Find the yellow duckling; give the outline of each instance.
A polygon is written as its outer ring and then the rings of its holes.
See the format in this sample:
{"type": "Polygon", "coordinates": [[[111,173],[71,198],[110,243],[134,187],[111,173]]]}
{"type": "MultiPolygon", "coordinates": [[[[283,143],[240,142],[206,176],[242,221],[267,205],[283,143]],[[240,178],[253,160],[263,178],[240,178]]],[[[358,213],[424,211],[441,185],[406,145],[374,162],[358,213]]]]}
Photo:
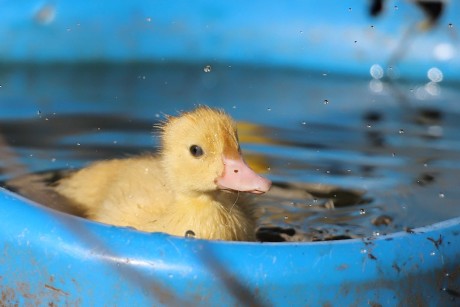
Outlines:
{"type": "Polygon", "coordinates": [[[242,159],[235,123],[225,112],[205,107],[200,107],[193,111],[182,114],[178,117],[169,117],[162,127],[162,150],[159,156],[149,155],[99,162],[89,166],[60,181],[56,188],[58,192],[86,211],[88,218],[105,223],[123,226],[130,226],[143,231],[154,232],[164,232],[174,235],[183,236],[191,230],[197,238],[225,240],[255,241],[255,222],[249,206],[240,203],[239,193],[228,193],[234,191],[261,194],[270,190],[271,182],[252,171],[242,159]]]}

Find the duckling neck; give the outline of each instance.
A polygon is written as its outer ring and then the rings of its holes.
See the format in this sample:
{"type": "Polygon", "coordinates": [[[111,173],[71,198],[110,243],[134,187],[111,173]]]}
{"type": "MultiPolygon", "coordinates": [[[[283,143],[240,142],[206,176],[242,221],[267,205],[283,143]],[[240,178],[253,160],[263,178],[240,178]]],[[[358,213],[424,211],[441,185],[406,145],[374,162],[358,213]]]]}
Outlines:
{"type": "Polygon", "coordinates": [[[251,241],[255,240],[255,225],[252,217],[249,211],[242,210],[241,206],[237,202],[237,195],[218,191],[216,192],[206,193],[177,197],[175,203],[171,208],[170,212],[180,219],[182,228],[176,235],[184,235],[187,230],[193,231],[198,238],[225,240],[232,240],[251,241]]]}

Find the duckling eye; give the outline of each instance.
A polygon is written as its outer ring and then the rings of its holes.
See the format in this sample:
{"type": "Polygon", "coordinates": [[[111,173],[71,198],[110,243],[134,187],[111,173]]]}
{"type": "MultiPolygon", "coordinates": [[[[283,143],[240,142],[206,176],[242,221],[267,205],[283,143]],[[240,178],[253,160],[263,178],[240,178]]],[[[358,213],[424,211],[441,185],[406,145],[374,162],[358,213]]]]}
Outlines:
{"type": "Polygon", "coordinates": [[[195,157],[199,157],[203,155],[204,154],[203,150],[200,146],[196,145],[192,145],[190,148],[190,153],[195,157]]]}

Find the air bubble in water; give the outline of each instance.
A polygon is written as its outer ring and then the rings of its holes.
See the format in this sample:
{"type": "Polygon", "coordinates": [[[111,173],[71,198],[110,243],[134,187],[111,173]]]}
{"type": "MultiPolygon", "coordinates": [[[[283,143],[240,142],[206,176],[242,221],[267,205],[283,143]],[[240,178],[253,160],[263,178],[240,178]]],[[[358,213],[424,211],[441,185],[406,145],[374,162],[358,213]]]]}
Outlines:
{"type": "Polygon", "coordinates": [[[270,112],[272,109],[270,108],[266,108],[268,109],[266,110],[270,112]]]}
{"type": "Polygon", "coordinates": [[[151,18],[149,17],[147,17],[146,20],[147,22],[151,22],[151,18]]]}
{"type": "Polygon", "coordinates": [[[323,102],[325,105],[329,104],[329,102],[326,98],[323,102]]]}
{"type": "Polygon", "coordinates": [[[360,215],[362,215],[366,214],[366,210],[364,209],[360,209],[360,215]]]}
{"type": "Polygon", "coordinates": [[[443,193],[439,193],[439,198],[445,198],[445,194],[443,193]]]}
{"type": "Polygon", "coordinates": [[[203,69],[203,71],[207,73],[211,72],[212,68],[210,65],[206,65],[203,69]]]}
{"type": "Polygon", "coordinates": [[[398,133],[400,134],[404,134],[404,130],[402,129],[400,129],[398,133]]]}

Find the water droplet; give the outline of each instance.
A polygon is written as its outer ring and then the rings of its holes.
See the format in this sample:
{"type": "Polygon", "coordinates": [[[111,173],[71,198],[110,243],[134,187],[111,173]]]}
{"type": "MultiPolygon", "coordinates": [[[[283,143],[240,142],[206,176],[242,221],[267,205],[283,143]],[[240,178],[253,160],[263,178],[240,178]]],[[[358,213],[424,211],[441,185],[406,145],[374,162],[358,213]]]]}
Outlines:
{"type": "Polygon", "coordinates": [[[147,22],[151,22],[151,18],[149,17],[147,17],[146,20],[147,22]]]}
{"type": "Polygon", "coordinates": [[[370,68],[370,75],[375,79],[381,79],[384,75],[384,71],[382,67],[378,64],[373,64],[370,68]]]}
{"type": "Polygon", "coordinates": [[[156,118],[159,118],[160,116],[159,112],[158,114],[157,112],[155,115],[156,118]]]}
{"type": "Polygon", "coordinates": [[[321,75],[325,77],[329,75],[327,73],[323,73],[323,74],[321,75]]]}
{"type": "Polygon", "coordinates": [[[455,57],[456,53],[456,49],[453,44],[449,43],[438,43],[434,48],[433,53],[436,59],[443,61],[447,61],[450,60],[455,57]]]}
{"type": "Polygon", "coordinates": [[[439,193],[439,198],[445,198],[445,194],[443,193],[439,193]]]}
{"type": "Polygon", "coordinates": [[[237,107],[238,106],[234,105],[233,104],[232,109],[236,109],[237,107]]]}
{"type": "Polygon", "coordinates": [[[398,6],[394,6],[394,10],[398,10],[398,6]]]}
{"type": "Polygon", "coordinates": [[[212,69],[210,65],[206,65],[203,69],[203,71],[207,73],[211,72],[212,69]]]}
{"type": "Polygon", "coordinates": [[[453,24],[451,23],[449,23],[448,26],[449,28],[453,28],[453,24]]]}
{"type": "Polygon", "coordinates": [[[303,32],[304,31],[300,30],[300,34],[303,34],[303,32]]]}
{"type": "Polygon", "coordinates": [[[288,216],[284,216],[284,220],[287,220],[288,218],[288,216]]]}
{"type": "Polygon", "coordinates": [[[397,155],[394,153],[392,153],[392,157],[395,157],[397,155]]]}
{"type": "Polygon", "coordinates": [[[366,126],[367,128],[371,128],[373,127],[369,124],[367,124],[366,126]]]}
{"type": "Polygon", "coordinates": [[[115,140],[114,139],[113,144],[117,144],[117,140],[115,140]]]}
{"type": "Polygon", "coordinates": [[[194,231],[190,230],[187,230],[185,234],[185,237],[190,238],[195,238],[196,235],[194,231]]]}
{"type": "Polygon", "coordinates": [[[441,82],[443,79],[443,74],[441,70],[435,67],[433,67],[429,69],[427,73],[427,77],[433,82],[441,82]]]}
{"type": "Polygon", "coordinates": [[[272,109],[270,108],[266,108],[268,109],[266,110],[270,112],[272,109]]]}
{"type": "Polygon", "coordinates": [[[374,25],[369,26],[373,29],[374,29],[374,25]]]}
{"type": "Polygon", "coordinates": [[[78,142],[75,144],[78,146],[82,145],[78,142]]]}
{"type": "Polygon", "coordinates": [[[362,249],[361,248],[360,253],[365,254],[367,253],[367,249],[362,249]]]}
{"type": "Polygon", "coordinates": [[[435,256],[436,254],[435,250],[434,252],[433,250],[430,254],[430,256],[435,256]]]}
{"type": "Polygon", "coordinates": [[[267,167],[267,171],[271,171],[271,168],[269,167],[267,167]]]}
{"type": "Polygon", "coordinates": [[[405,133],[403,129],[400,129],[398,133],[400,134],[404,134],[405,133]]]}
{"type": "Polygon", "coordinates": [[[351,12],[352,10],[351,6],[350,8],[349,6],[348,11],[351,12]]]}
{"type": "Polygon", "coordinates": [[[355,40],[354,43],[357,43],[359,41],[355,40]]]}
{"type": "Polygon", "coordinates": [[[383,82],[378,79],[371,79],[369,83],[369,88],[372,92],[379,93],[383,91],[384,87],[384,86],[383,82]]]}
{"type": "Polygon", "coordinates": [[[56,9],[54,5],[50,4],[45,4],[37,10],[34,15],[34,17],[35,21],[41,24],[46,25],[51,23],[55,19],[56,13],[56,9]]]}
{"type": "Polygon", "coordinates": [[[306,121],[301,121],[303,122],[300,124],[305,125],[307,124],[306,121]]]}
{"type": "Polygon", "coordinates": [[[445,277],[450,277],[450,273],[445,273],[445,277]]]}
{"type": "Polygon", "coordinates": [[[56,162],[57,159],[56,158],[52,158],[51,161],[52,162],[54,162],[52,163],[56,162]]]}
{"type": "Polygon", "coordinates": [[[329,104],[329,102],[326,98],[323,102],[325,105],[329,104]]]}
{"type": "Polygon", "coordinates": [[[40,116],[42,112],[39,110],[37,112],[38,117],[39,116],[40,116]]]}
{"type": "Polygon", "coordinates": [[[359,213],[360,211],[360,215],[362,215],[366,214],[366,210],[364,209],[360,209],[359,213]]]}

